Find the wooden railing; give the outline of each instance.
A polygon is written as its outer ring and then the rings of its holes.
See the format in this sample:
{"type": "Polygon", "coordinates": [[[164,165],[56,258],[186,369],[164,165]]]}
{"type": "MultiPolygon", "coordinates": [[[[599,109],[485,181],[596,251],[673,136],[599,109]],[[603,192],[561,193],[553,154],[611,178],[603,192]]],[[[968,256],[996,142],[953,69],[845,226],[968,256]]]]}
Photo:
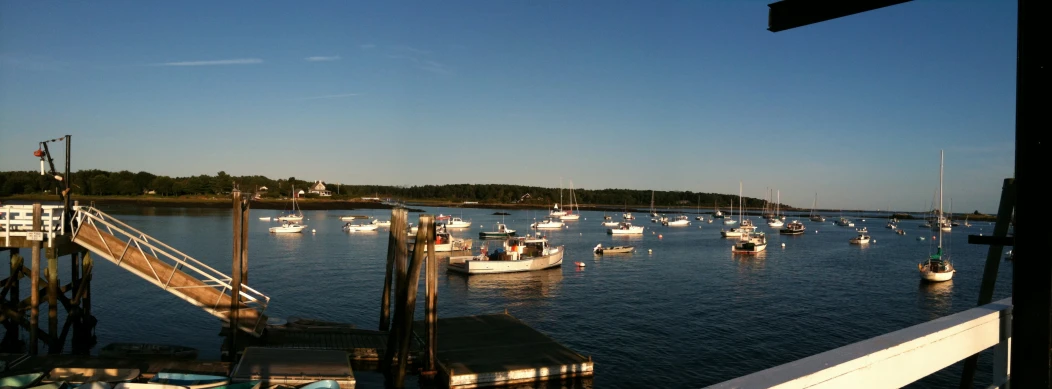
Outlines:
{"type": "Polygon", "coordinates": [[[986,349],[994,347],[993,375],[989,388],[1001,388],[1008,382],[1010,362],[1012,303],[1010,298],[855,343],[708,387],[714,389],[779,388],[900,388],[986,349]]]}

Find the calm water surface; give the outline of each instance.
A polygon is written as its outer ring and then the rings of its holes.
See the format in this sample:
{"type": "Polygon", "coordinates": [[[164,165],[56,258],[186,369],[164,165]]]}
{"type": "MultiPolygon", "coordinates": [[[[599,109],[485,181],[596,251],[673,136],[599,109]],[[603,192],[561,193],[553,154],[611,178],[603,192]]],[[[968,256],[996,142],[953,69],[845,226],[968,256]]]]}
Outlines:
{"type": "MultiPolygon", "coordinates": [[[[966,244],[967,234],[992,233],[992,225],[981,223],[946,234],[945,242],[958,270],[952,282],[930,285],[919,283],[916,265],[932,251],[931,232],[918,227],[920,221],[903,221],[904,237],[884,228],[885,219],[856,220],[856,227],[867,226],[876,242],[866,246],[850,245],[855,229],[805,221],[809,233],[801,236],[781,236],[756,217],[754,221],[770,234],[768,251],[754,256],[732,255],[731,242],[719,236],[723,224],[694,222],[688,227],[664,227],[637,213],[636,223],[647,228],[644,236],[612,237],[600,226],[604,213],[587,211],[566,229],[546,232],[553,244],[566,246],[565,267],[539,272],[468,277],[439,270],[439,317],[507,312],[596,362],[595,379],[566,385],[591,387],[697,387],[706,386],[976,306],[987,247],[966,244]],[[633,244],[638,248],[635,254],[597,257],[590,250],[598,243],[609,245],[633,244]],[[572,265],[578,261],[588,264],[584,269],[572,265]]],[[[377,327],[388,232],[348,233],[341,230],[341,214],[366,214],[389,220],[390,211],[305,211],[308,233],[273,235],[266,230],[275,223],[257,220],[263,216],[277,216],[278,210],[254,210],[251,214],[249,285],[272,297],[268,315],[281,318],[301,317],[353,323],[362,329],[377,327]]],[[[99,258],[93,282],[93,310],[98,319],[98,348],[111,342],[175,343],[198,348],[202,358],[218,359],[221,341],[217,319],[99,258]]],[[[229,210],[113,207],[102,210],[223,272],[230,272],[232,227],[229,210]]],[[[427,208],[430,213],[452,214],[473,221],[471,229],[455,234],[476,239],[479,231],[492,229],[503,217],[491,215],[494,210],[427,208]]],[[[959,364],[912,386],[917,387],[957,386],[959,364]]],[[[527,232],[529,223],[544,216],[541,211],[512,211],[503,220],[512,228],[527,232]]],[[[1002,263],[994,300],[1010,296],[1011,263],[1002,263]]],[[[989,354],[981,358],[979,384],[989,381],[989,354]]],[[[376,377],[357,372],[363,387],[376,377]]]]}

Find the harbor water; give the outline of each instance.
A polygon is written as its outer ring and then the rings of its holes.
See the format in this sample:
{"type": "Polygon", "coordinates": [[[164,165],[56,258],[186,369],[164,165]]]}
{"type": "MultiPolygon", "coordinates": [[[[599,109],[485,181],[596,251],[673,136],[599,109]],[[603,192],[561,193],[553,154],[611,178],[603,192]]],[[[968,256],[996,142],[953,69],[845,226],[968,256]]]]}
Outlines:
{"type": "MultiPolygon", "coordinates": [[[[921,284],[916,265],[933,252],[937,234],[921,227],[918,220],[900,222],[906,236],[885,228],[886,219],[855,220],[857,227],[867,227],[874,241],[864,246],[848,244],[856,229],[832,225],[836,215],[819,224],[800,217],[808,232],[798,236],[782,236],[757,217],[751,217],[769,237],[767,251],[753,255],[731,254],[732,241],[720,237],[722,222],[698,222],[690,209],[691,226],[669,228],[650,221],[646,214],[636,214],[635,224],[647,227],[643,236],[610,236],[601,225],[604,212],[586,211],[565,229],[541,231],[555,245],[566,246],[563,267],[528,273],[466,276],[445,271],[445,262],[439,264],[439,317],[506,312],[595,361],[595,378],[560,385],[606,388],[663,387],[703,387],[975,307],[988,246],[967,245],[967,234],[991,234],[994,226],[986,221],[945,233],[944,244],[958,271],[950,283],[921,284]],[[606,246],[635,245],[636,253],[596,256],[591,250],[599,242],[606,246]]],[[[267,314],[278,319],[305,318],[352,323],[365,330],[377,328],[388,238],[387,230],[348,233],[341,229],[340,215],[363,214],[389,220],[390,210],[305,211],[307,229],[301,234],[270,234],[267,229],[277,223],[257,218],[278,215],[276,210],[252,210],[250,220],[248,285],[272,298],[267,314]]],[[[202,359],[219,359],[221,341],[218,319],[96,256],[92,302],[99,348],[111,342],[171,343],[198,348],[202,359]]],[[[111,206],[101,210],[226,274],[231,269],[231,214],[229,210],[111,206]]],[[[478,232],[492,230],[501,220],[521,235],[530,231],[529,224],[546,216],[546,211],[508,210],[509,216],[495,216],[493,209],[425,208],[428,213],[460,216],[474,224],[452,235],[474,239],[476,248],[488,242],[478,240],[478,232]]],[[[955,387],[961,370],[960,363],[915,384],[911,387],[955,387]]],[[[1011,294],[1011,262],[1001,262],[994,301],[1011,294]]],[[[977,384],[989,382],[990,355],[982,356],[977,384]]],[[[419,303],[416,318],[423,318],[423,303],[419,303]]],[[[410,213],[410,222],[416,224],[418,213],[410,213]]],[[[488,241],[491,250],[500,242],[488,241]]],[[[605,214],[619,220],[620,213],[605,214]]]]}

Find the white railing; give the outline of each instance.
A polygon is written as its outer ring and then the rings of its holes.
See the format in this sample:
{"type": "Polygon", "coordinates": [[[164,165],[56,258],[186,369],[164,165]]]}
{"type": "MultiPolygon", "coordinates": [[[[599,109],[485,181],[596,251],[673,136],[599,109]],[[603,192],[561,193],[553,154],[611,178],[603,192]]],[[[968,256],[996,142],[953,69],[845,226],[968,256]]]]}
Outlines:
{"type": "MultiPolygon", "coordinates": [[[[173,289],[210,287],[218,290],[220,298],[212,306],[184,297],[180,292],[176,294],[188,301],[203,308],[218,317],[223,318],[225,313],[220,305],[222,296],[232,290],[232,278],[197,260],[95,208],[80,206],[75,208],[75,223],[73,239],[81,232],[84,225],[93,225],[98,229],[126,242],[123,252],[114,252],[102,253],[119,263],[127,250],[136,250],[143,254],[157,258],[168,265],[201,281],[204,285],[188,287],[169,287],[173,274],[165,278],[157,274],[139,274],[144,278],[165,290],[175,293],[173,289]]],[[[271,298],[244,284],[241,293],[242,301],[249,307],[260,311],[260,321],[271,298]]]]}
{"type": "MultiPolygon", "coordinates": [[[[4,240],[5,246],[11,247],[11,237],[26,237],[29,232],[33,232],[33,205],[3,205],[0,209],[0,235],[4,240]]],[[[65,234],[65,218],[62,205],[41,205],[41,230],[44,234],[46,247],[53,247],[54,238],[65,234]]]]}
{"type": "Polygon", "coordinates": [[[994,346],[993,379],[989,388],[1001,388],[1008,382],[1010,362],[1012,302],[1010,298],[845,346],[708,387],[712,389],[780,388],[900,388],[986,349],[994,346]]]}

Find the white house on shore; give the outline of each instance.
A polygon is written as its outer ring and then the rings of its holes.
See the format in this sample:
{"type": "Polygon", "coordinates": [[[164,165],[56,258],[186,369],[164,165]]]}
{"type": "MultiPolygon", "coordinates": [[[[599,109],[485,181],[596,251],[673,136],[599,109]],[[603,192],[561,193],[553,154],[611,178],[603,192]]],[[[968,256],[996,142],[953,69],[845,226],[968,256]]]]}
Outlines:
{"type": "Polygon", "coordinates": [[[325,184],[321,181],[316,181],[316,183],[311,186],[308,193],[314,193],[320,196],[324,197],[328,197],[332,196],[331,191],[327,190],[325,184]]]}

